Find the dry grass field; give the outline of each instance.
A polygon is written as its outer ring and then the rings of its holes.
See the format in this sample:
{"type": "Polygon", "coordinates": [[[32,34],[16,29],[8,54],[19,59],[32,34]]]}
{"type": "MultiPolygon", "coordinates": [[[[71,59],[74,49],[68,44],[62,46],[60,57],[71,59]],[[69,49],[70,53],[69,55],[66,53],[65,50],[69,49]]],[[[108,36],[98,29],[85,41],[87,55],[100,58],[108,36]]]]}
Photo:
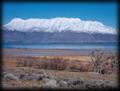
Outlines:
{"type": "Polygon", "coordinates": [[[90,55],[86,55],[78,54],[80,55],[75,55],[71,53],[66,53],[65,50],[45,50],[19,49],[5,49],[3,51],[2,74],[2,84],[3,88],[50,88],[69,89],[80,89],[99,88],[116,88],[118,84],[117,83],[118,78],[117,75],[117,70],[113,69],[109,67],[109,63],[107,67],[108,67],[107,70],[108,71],[112,69],[113,71],[110,73],[101,74],[98,72],[94,72],[91,67],[90,63],[91,59],[91,57],[90,55]],[[34,56],[28,55],[22,55],[32,52],[37,52],[42,53],[49,52],[52,54],[51,51],[53,52],[53,55],[49,55],[46,56],[42,55],[41,56],[35,55],[34,56]],[[58,52],[56,51],[61,52],[62,55],[58,55],[54,55],[55,52],[55,54],[58,52]]]}

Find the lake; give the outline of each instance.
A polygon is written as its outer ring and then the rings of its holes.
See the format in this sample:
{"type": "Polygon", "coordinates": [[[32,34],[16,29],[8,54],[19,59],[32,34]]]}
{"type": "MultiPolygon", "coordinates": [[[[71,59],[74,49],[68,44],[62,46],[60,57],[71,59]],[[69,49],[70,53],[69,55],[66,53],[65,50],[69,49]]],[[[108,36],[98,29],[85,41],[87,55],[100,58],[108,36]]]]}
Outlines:
{"type": "Polygon", "coordinates": [[[24,48],[39,49],[108,49],[117,50],[117,43],[86,43],[72,44],[58,44],[52,43],[54,44],[51,43],[49,44],[28,44],[30,45],[26,44],[16,44],[18,45],[14,44],[5,44],[4,43],[3,48],[24,48]]]}

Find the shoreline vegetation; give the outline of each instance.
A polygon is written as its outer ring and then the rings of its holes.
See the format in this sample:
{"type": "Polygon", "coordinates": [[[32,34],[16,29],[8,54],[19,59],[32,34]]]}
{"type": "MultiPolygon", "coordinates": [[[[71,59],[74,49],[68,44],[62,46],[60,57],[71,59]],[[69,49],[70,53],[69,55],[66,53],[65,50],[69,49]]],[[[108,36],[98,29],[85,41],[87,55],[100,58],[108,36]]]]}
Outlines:
{"type": "Polygon", "coordinates": [[[8,48],[3,48],[3,57],[2,68],[3,70],[2,75],[3,79],[2,80],[2,84],[3,88],[51,88],[56,89],[54,88],[65,89],[71,89],[71,88],[75,89],[104,88],[117,88],[118,84],[117,81],[118,79],[117,74],[118,70],[117,68],[118,66],[117,55],[116,51],[112,51],[112,52],[108,50],[106,51],[98,49],[99,50],[88,50],[60,49],[36,49],[16,48],[12,49],[8,48]]]}

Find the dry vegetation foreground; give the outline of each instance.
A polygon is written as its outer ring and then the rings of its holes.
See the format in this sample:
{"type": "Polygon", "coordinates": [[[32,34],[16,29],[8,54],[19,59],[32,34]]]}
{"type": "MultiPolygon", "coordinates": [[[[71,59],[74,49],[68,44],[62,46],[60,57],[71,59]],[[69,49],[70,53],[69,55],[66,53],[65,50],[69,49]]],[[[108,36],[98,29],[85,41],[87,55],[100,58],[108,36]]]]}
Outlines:
{"type": "Polygon", "coordinates": [[[51,70],[37,69],[26,67],[19,67],[21,68],[17,68],[4,70],[3,75],[3,87],[6,88],[56,88],[73,89],[71,88],[80,89],[97,88],[107,88],[111,87],[113,88],[117,87],[117,76],[113,75],[101,75],[97,73],[93,72],[77,72],[61,71],[51,70]]]}
{"type": "MultiPolygon", "coordinates": [[[[75,55],[71,54],[71,55],[67,53],[67,55],[55,56],[32,56],[14,55],[16,54],[20,54],[19,49],[14,49],[18,51],[10,51],[10,49],[6,52],[4,52],[4,50],[2,69],[3,67],[2,78],[2,84],[3,88],[56,88],[63,89],[80,89],[99,88],[116,88],[118,85],[117,68],[116,64],[117,64],[116,60],[117,60],[115,56],[112,54],[104,54],[103,52],[99,51],[95,51],[93,52],[89,55],[75,55]]],[[[59,50],[59,51],[63,52],[65,50],[59,50]]]]}

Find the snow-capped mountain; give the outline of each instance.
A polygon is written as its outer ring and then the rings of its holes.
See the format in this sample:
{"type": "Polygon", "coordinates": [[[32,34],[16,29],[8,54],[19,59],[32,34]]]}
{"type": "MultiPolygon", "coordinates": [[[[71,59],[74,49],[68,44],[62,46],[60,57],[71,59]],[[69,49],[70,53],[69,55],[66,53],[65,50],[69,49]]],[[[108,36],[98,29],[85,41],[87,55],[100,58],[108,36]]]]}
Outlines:
{"type": "Polygon", "coordinates": [[[4,31],[3,32],[3,43],[12,44],[32,44],[49,43],[76,43],[91,42],[89,43],[96,42],[100,42],[104,43],[111,42],[117,42],[117,34],[116,30],[111,27],[105,25],[97,21],[84,21],[78,18],[61,18],[43,19],[29,19],[25,20],[18,18],[16,18],[12,20],[7,24],[3,25],[3,30],[6,30],[4,31]]]}
{"type": "Polygon", "coordinates": [[[27,32],[39,31],[48,32],[61,32],[65,31],[80,32],[96,33],[105,33],[114,34],[116,33],[115,29],[114,29],[111,27],[105,25],[100,22],[96,21],[84,21],[78,18],[60,18],[44,19],[28,19],[24,20],[20,18],[16,18],[12,20],[9,23],[4,25],[3,27],[8,30],[14,31],[14,30],[18,31],[27,32]]]}

